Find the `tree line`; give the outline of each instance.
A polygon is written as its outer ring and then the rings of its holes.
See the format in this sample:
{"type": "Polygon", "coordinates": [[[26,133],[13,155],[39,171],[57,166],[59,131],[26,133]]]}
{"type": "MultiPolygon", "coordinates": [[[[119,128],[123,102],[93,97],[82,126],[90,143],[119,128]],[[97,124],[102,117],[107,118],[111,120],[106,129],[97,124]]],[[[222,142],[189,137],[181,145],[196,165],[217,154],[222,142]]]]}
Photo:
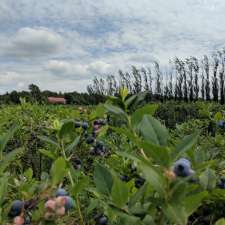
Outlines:
{"type": "Polygon", "coordinates": [[[90,96],[96,94],[104,96],[113,95],[117,95],[120,88],[127,88],[131,95],[146,91],[149,100],[158,100],[162,101],[169,100],[175,100],[189,102],[196,101],[200,99],[202,100],[219,102],[224,105],[225,99],[225,90],[224,86],[225,82],[225,50],[221,51],[218,51],[209,57],[206,55],[200,60],[195,57],[191,57],[184,59],[175,58],[170,64],[170,69],[168,70],[162,69],[157,61],[153,62],[151,66],[139,68],[132,66],[131,71],[125,72],[119,69],[118,76],[113,75],[109,75],[104,78],[95,77],[90,85],[87,86],[87,91],[90,96]]]}
{"type": "Polygon", "coordinates": [[[16,91],[8,92],[2,95],[0,95],[0,104],[19,104],[21,100],[22,99],[26,99],[27,102],[29,102],[41,104],[47,104],[48,102],[48,97],[54,96],[55,97],[63,97],[66,99],[66,103],[68,104],[83,105],[88,105],[93,104],[93,105],[97,104],[101,102],[104,102],[106,97],[101,95],[95,94],[91,95],[87,93],[79,93],[75,91],[73,92],[65,92],[67,93],[59,92],[53,92],[48,90],[42,91],[40,89],[37,85],[33,84],[29,84],[28,91],[19,91],[21,92],[16,91]]]}
{"type": "Polygon", "coordinates": [[[23,98],[30,102],[35,102],[44,104],[47,103],[47,97],[53,96],[56,97],[65,97],[67,104],[86,105],[92,105],[97,104],[106,100],[107,96],[114,96],[118,95],[120,89],[124,87],[128,89],[130,95],[142,92],[146,92],[146,101],[163,101],[172,100],[190,102],[200,100],[220,102],[221,104],[225,104],[225,48],[224,50],[218,51],[209,57],[206,54],[201,60],[194,57],[183,59],[176,58],[170,62],[170,68],[166,70],[156,61],[152,62],[150,66],[138,68],[136,66],[132,66],[130,71],[125,71],[119,70],[117,75],[109,75],[98,78],[96,75],[91,84],[87,86],[87,92],[83,93],[73,92],[54,92],[47,90],[41,91],[37,85],[31,84],[28,91],[14,91],[0,95],[0,104],[19,104],[21,98],[23,98]]]}

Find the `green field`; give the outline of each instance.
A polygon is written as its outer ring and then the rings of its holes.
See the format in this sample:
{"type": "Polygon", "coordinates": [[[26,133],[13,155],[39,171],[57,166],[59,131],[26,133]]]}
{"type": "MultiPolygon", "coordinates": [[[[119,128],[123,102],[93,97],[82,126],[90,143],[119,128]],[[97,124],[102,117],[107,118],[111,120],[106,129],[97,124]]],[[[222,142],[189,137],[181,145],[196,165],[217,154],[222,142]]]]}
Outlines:
{"type": "Polygon", "coordinates": [[[225,106],[215,103],[198,102],[190,103],[174,102],[145,104],[140,99],[126,96],[126,92],[121,92],[119,97],[110,98],[106,103],[92,107],[38,105],[24,102],[15,106],[2,105],[0,109],[0,217],[0,224],[28,224],[41,225],[48,224],[113,225],[183,225],[224,224],[225,206],[225,106]]]}

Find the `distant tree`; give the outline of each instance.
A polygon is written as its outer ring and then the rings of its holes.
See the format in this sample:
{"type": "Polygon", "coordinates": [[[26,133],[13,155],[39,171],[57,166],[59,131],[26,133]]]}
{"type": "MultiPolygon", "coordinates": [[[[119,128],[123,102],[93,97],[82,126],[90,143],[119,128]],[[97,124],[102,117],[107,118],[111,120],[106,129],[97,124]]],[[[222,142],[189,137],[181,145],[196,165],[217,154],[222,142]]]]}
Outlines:
{"type": "Polygon", "coordinates": [[[193,61],[194,77],[194,82],[193,86],[194,94],[194,99],[197,101],[199,97],[199,90],[200,90],[199,86],[199,82],[198,78],[199,74],[199,68],[200,68],[199,66],[198,59],[194,57],[193,56],[193,61]]]}
{"type": "Polygon", "coordinates": [[[125,75],[125,85],[129,92],[130,94],[132,91],[132,86],[131,81],[131,77],[129,72],[126,72],[125,75]]]}
{"type": "Polygon", "coordinates": [[[112,76],[110,75],[108,75],[106,79],[107,84],[106,93],[108,96],[112,96],[114,94],[113,83],[112,76]]]}
{"type": "Polygon", "coordinates": [[[132,66],[132,70],[133,82],[133,93],[136,94],[141,92],[142,90],[142,80],[140,72],[135,66],[132,66]]]}
{"type": "Polygon", "coordinates": [[[186,59],[186,63],[188,67],[188,77],[189,77],[188,81],[188,85],[189,99],[191,101],[193,101],[194,97],[193,79],[193,73],[194,69],[193,58],[191,57],[186,59]]]}
{"type": "Polygon", "coordinates": [[[202,67],[201,74],[201,97],[203,101],[205,98],[205,81],[204,70],[202,67]]]}
{"type": "Polygon", "coordinates": [[[186,97],[187,90],[186,85],[186,81],[184,84],[183,80],[184,82],[184,63],[180,60],[177,58],[175,58],[175,65],[176,77],[175,94],[175,99],[178,100],[176,99],[182,100],[184,95],[182,94],[185,93],[185,99],[186,97]]]}
{"type": "Polygon", "coordinates": [[[154,63],[155,73],[155,77],[156,81],[155,86],[155,96],[157,100],[160,100],[162,95],[162,75],[160,70],[159,63],[155,61],[154,63]]]}
{"type": "Polygon", "coordinates": [[[213,58],[213,71],[212,84],[212,88],[213,100],[217,102],[218,102],[219,90],[218,83],[217,72],[219,64],[219,59],[216,53],[215,55],[214,53],[213,58]]]}
{"type": "Polygon", "coordinates": [[[149,88],[149,94],[152,99],[153,91],[152,85],[153,81],[152,72],[150,67],[148,67],[147,70],[148,79],[149,85],[148,84],[149,88]]]}
{"type": "Polygon", "coordinates": [[[145,91],[149,92],[149,88],[148,77],[146,69],[145,69],[143,66],[141,70],[142,74],[144,83],[144,91],[145,91]]]}
{"type": "Polygon", "coordinates": [[[30,92],[32,101],[34,101],[40,103],[41,103],[43,99],[42,98],[41,92],[38,86],[34,84],[30,84],[28,88],[30,92]]]}
{"type": "Polygon", "coordinates": [[[206,73],[205,80],[205,90],[206,100],[209,101],[211,99],[210,94],[210,82],[209,67],[209,60],[207,56],[205,54],[203,61],[204,69],[205,75],[206,73]]]}
{"type": "Polygon", "coordinates": [[[225,86],[224,88],[225,84],[225,49],[221,52],[219,52],[220,61],[221,65],[221,68],[219,72],[219,76],[220,90],[220,103],[223,104],[225,103],[225,86]]]}
{"type": "Polygon", "coordinates": [[[124,88],[126,85],[126,80],[125,75],[122,70],[120,70],[118,71],[119,77],[119,84],[120,88],[124,88]]]}
{"type": "Polygon", "coordinates": [[[170,73],[168,88],[168,98],[171,100],[173,97],[173,74],[171,70],[170,73]]]}
{"type": "Polygon", "coordinates": [[[13,90],[15,91],[12,91],[9,95],[10,101],[15,104],[19,104],[20,102],[20,97],[17,91],[13,90]]]}

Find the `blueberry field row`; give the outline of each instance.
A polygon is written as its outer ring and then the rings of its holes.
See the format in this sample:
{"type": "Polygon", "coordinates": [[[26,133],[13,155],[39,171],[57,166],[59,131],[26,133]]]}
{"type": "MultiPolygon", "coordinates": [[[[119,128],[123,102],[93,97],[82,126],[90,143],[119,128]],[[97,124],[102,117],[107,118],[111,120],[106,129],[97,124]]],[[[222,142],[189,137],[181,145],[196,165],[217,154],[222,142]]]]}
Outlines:
{"type": "Polygon", "coordinates": [[[75,225],[194,225],[203,225],[208,224],[225,225],[225,106],[214,103],[197,102],[185,104],[181,102],[155,103],[145,104],[141,95],[128,96],[127,89],[121,89],[119,97],[110,97],[105,103],[94,107],[60,106],[39,105],[23,102],[15,106],[1,106],[0,113],[0,224],[7,225],[62,225],[66,224],[75,225]]]}

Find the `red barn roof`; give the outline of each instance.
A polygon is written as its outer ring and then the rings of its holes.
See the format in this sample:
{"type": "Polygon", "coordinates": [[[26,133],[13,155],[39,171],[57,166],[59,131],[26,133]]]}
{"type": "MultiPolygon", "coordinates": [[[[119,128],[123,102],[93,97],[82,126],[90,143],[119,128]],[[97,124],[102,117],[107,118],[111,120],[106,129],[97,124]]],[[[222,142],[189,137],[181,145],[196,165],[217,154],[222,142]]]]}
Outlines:
{"type": "Polygon", "coordinates": [[[62,97],[48,97],[48,102],[54,104],[66,104],[66,99],[62,97]]]}

